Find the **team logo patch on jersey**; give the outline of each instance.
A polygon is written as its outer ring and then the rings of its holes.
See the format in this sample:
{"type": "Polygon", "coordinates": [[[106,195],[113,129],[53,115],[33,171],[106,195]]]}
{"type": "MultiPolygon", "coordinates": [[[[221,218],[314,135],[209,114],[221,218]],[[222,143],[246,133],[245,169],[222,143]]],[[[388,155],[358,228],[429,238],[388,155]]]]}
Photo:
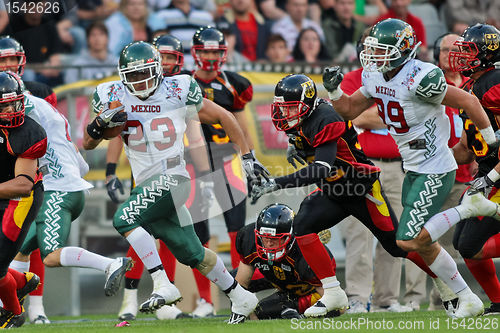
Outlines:
{"type": "Polygon", "coordinates": [[[114,101],[119,99],[118,97],[118,93],[121,89],[120,85],[114,84],[110,86],[108,93],[108,101],[114,101]]]}
{"type": "Polygon", "coordinates": [[[487,44],[487,49],[494,51],[498,49],[499,47],[499,39],[498,34],[486,34],[484,35],[485,41],[486,46],[487,44]]]}
{"type": "Polygon", "coordinates": [[[307,98],[312,98],[314,95],[314,89],[313,82],[310,80],[301,84],[301,85],[303,88],[303,96],[305,96],[307,98]]]}
{"type": "Polygon", "coordinates": [[[276,278],[280,280],[286,280],[286,277],[284,272],[282,268],[281,267],[273,266],[273,272],[276,278]]]}
{"type": "Polygon", "coordinates": [[[214,89],[212,88],[204,88],[204,92],[205,98],[210,99],[208,100],[214,101],[214,89]]]}
{"type": "Polygon", "coordinates": [[[167,88],[166,97],[167,99],[172,98],[178,98],[180,101],[181,97],[180,96],[182,92],[182,88],[180,88],[179,83],[177,79],[173,79],[173,80],[166,82],[166,90],[167,88]]]}

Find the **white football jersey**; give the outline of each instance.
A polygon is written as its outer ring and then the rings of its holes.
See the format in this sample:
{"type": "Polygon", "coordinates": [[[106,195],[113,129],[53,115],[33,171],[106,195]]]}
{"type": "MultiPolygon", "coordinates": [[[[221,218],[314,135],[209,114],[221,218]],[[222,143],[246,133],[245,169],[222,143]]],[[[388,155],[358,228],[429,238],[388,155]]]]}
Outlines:
{"type": "Polygon", "coordinates": [[[25,93],[25,114],[38,122],[45,130],[47,134],[47,149],[46,153],[39,161],[39,168],[43,174],[43,181],[44,189],[48,191],[53,191],[74,192],[92,188],[92,185],[82,178],[88,170],[88,166],[79,152],[71,140],[70,131],[70,126],[66,118],[48,102],[42,99],[29,94],[25,93]]]}
{"type": "Polygon", "coordinates": [[[442,70],[431,64],[414,59],[406,63],[396,76],[387,82],[381,72],[375,72],[363,71],[361,92],[367,97],[371,97],[377,105],[379,115],[384,122],[389,127],[389,131],[397,144],[406,170],[427,174],[439,174],[449,172],[458,168],[450,148],[447,146],[450,133],[450,124],[445,112],[445,108],[441,103],[446,93],[447,87],[442,70]]]}
{"type": "Polygon", "coordinates": [[[125,151],[130,163],[134,179],[139,184],[154,175],[161,174],[181,175],[189,178],[184,157],[184,147],[183,138],[186,127],[186,118],[194,116],[201,106],[203,98],[200,88],[194,79],[187,75],[178,75],[171,77],[165,77],[154,94],[144,101],[129,93],[121,81],[106,82],[97,86],[94,95],[93,103],[94,112],[100,112],[103,104],[118,99],[124,106],[127,113],[127,124],[121,136],[125,144],[125,151]],[[176,160],[180,162],[171,164],[176,160]]]}

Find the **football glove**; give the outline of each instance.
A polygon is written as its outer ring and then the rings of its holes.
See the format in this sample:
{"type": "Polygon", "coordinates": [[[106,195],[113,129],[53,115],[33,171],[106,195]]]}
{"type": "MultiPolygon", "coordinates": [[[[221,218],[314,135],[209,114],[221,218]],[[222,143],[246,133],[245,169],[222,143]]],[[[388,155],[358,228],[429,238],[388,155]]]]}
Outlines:
{"type": "Polygon", "coordinates": [[[243,167],[246,173],[248,179],[251,184],[258,182],[261,177],[268,181],[270,175],[269,171],[257,160],[252,152],[246,154],[242,156],[243,167]]]}
{"type": "Polygon", "coordinates": [[[97,116],[95,120],[100,128],[110,128],[114,127],[121,126],[127,121],[127,112],[120,112],[124,110],[123,104],[114,108],[110,108],[110,102],[104,104],[103,111],[97,116]]]}
{"type": "Polygon", "coordinates": [[[212,181],[201,181],[200,179],[199,184],[200,192],[202,200],[201,201],[201,212],[204,213],[208,212],[209,209],[212,205],[215,199],[214,188],[214,182],[212,181]]]}
{"type": "Polygon", "coordinates": [[[295,168],[297,168],[297,166],[295,162],[295,160],[299,163],[303,165],[306,165],[306,161],[304,160],[305,156],[297,151],[294,145],[288,145],[286,158],[289,163],[295,168]]]}
{"type": "Polygon", "coordinates": [[[343,75],[339,66],[335,66],[331,67],[324,68],[323,77],[323,85],[327,91],[330,99],[334,101],[339,99],[343,93],[339,86],[343,79],[343,75]]]}
{"type": "Polygon", "coordinates": [[[269,178],[269,179],[263,181],[259,184],[254,184],[250,193],[251,203],[252,205],[256,203],[260,197],[264,195],[265,194],[272,192],[278,189],[276,182],[273,178],[269,178]]]}
{"type": "Polygon", "coordinates": [[[496,182],[500,179],[500,174],[494,169],[492,169],[488,174],[482,177],[475,179],[468,183],[470,187],[468,191],[469,194],[475,193],[480,191],[484,193],[487,198],[489,193],[489,192],[495,183],[496,182]]]}
{"type": "Polygon", "coordinates": [[[112,175],[108,182],[107,180],[106,187],[108,195],[113,202],[115,203],[119,203],[120,201],[118,198],[118,192],[120,192],[123,196],[124,192],[123,185],[119,179],[116,175],[112,175]]]}

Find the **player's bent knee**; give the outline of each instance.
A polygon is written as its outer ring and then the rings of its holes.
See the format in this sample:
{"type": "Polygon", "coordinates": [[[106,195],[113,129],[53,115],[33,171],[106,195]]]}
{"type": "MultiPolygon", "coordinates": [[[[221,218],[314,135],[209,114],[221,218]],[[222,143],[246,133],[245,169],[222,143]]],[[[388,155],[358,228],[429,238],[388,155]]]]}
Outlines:
{"type": "Polygon", "coordinates": [[[469,246],[461,246],[461,244],[460,243],[457,249],[462,257],[465,259],[473,259],[475,256],[479,251],[476,249],[469,246]]]}
{"type": "Polygon", "coordinates": [[[396,240],[396,245],[397,243],[398,247],[407,252],[416,251],[419,249],[418,244],[414,239],[412,240],[396,240]]]}
{"type": "Polygon", "coordinates": [[[198,263],[194,267],[196,268],[204,275],[208,274],[215,266],[217,261],[217,257],[216,253],[211,250],[207,248],[204,248],[205,252],[204,258],[203,258],[202,262],[198,263]]]}
{"type": "Polygon", "coordinates": [[[59,267],[60,265],[60,252],[62,249],[60,248],[50,253],[46,256],[43,259],[43,264],[48,267],[59,267]]]}

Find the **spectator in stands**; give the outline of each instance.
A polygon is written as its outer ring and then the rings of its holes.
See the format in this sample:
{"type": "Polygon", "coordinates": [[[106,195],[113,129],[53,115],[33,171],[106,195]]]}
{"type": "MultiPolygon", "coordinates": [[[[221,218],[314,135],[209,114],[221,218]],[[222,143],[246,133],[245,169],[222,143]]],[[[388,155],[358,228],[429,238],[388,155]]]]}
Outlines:
{"type": "Polygon", "coordinates": [[[71,69],[66,70],[65,77],[65,83],[70,83],[79,80],[83,80],[100,79],[110,75],[114,72],[118,59],[119,58],[109,52],[108,47],[109,34],[106,25],[101,21],[96,21],[87,27],[86,34],[88,50],[83,51],[74,61],[72,64],[82,66],[81,68],[71,69]],[[109,67],[95,67],[95,65],[101,66],[104,65],[109,65],[109,67]]]}
{"type": "Polygon", "coordinates": [[[271,29],[272,33],[280,34],[286,39],[289,50],[293,50],[298,35],[301,30],[309,27],[313,27],[319,33],[321,40],[324,40],[324,36],[322,28],[316,23],[306,17],[308,8],[307,0],[287,0],[286,5],[286,11],[288,14],[278,21],[274,23],[271,29]]]}
{"type": "Polygon", "coordinates": [[[323,42],[322,42],[318,33],[313,27],[302,29],[298,36],[292,54],[294,61],[299,62],[305,62],[311,64],[315,64],[319,62],[328,62],[331,58],[323,42]]]}
{"type": "Polygon", "coordinates": [[[328,11],[328,14],[323,15],[322,22],[322,27],[325,34],[326,46],[330,55],[338,61],[353,61],[357,58],[355,45],[363,33],[365,27],[363,23],[354,19],[355,0],[336,0],[333,7],[333,10],[328,11]],[[337,55],[345,53],[343,59],[339,59],[337,55]]]}
{"type": "Polygon", "coordinates": [[[267,60],[273,63],[283,63],[288,62],[291,60],[290,56],[290,52],[287,47],[286,40],[279,34],[273,34],[269,36],[266,47],[266,54],[267,60]]]}
{"type": "Polygon", "coordinates": [[[484,0],[480,1],[474,0],[452,0],[454,1],[447,0],[443,11],[446,23],[450,31],[462,33],[468,25],[472,25],[476,23],[481,22],[496,26],[498,28],[500,28],[500,1],[496,0],[484,0]]]}
{"type": "Polygon", "coordinates": [[[231,24],[225,20],[221,20],[217,22],[216,28],[223,33],[227,46],[227,55],[226,62],[233,65],[242,65],[248,62],[249,60],[239,52],[236,49],[237,38],[234,25],[231,24]]]}
{"type": "Polygon", "coordinates": [[[255,7],[254,0],[229,0],[231,7],[222,18],[232,25],[232,29],[235,34],[236,40],[235,50],[251,61],[265,58],[265,47],[267,43],[267,39],[270,33],[271,26],[269,22],[266,22],[263,16],[259,14],[255,7]]]}
{"type": "Polygon", "coordinates": [[[413,15],[409,12],[408,8],[411,3],[411,0],[392,0],[389,9],[387,13],[378,17],[377,22],[390,18],[396,18],[402,20],[406,22],[412,26],[415,32],[418,41],[422,43],[419,48],[420,50],[418,57],[422,60],[427,61],[428,59],[427,45],[425,28],[421,19],[413,15]]]}
{"type": "Polygon", "coordinates": [[[79,20],[79,24],[84,27],[87,27],[92,21],[101,20],[105,20],[116,11],[117,11],[119,6],[117,2],[113,0],[77,0],[77,16],[79,20]]]}
{"type": "Polygon", "coordinates": [[[214,25],[214,20],[212,14],[207,11],[196,9],[191,5],[190,0],[172,0],[168,9],[162,10],[157,13],[159,17],[170,33],[171,34],[181,40],[183,46],[185,55],[185,65],[192,64],[192,58],[190,55],[190,49],[192,37],[198,28],[209,25],[214,25]]]}
{"type": "Polygon", "coordinates": [[[155,13],[148,13],[146,0],[120,0],[119,10],[106,19],[105,24],[108,29],[109,35],[109,49],[112,54],[118,56],[125,46],[134,41],[150,41],[152,36],[153,31],[164,28],[165,23],[160,21],[155,13]]]}
{"type": "Polygon", "coordinates": [[[5,5],[3,1],[0,1],[0,35],[3,34],[4,29],[6,28],[9,22],[9,18],[6,10],[5,5]]]}
{"type": "MultiPolygon", "coordinates": [[[[362,22],[366,25],[372,26],[376,22],[378,17],[387,13],[388,11],[386,4],[383,0],[370,0],[366,1],[362,0],[360,1],[356,0],[355,13],[355,19],[362,22]],[[377,15],[365,15],[365,3],[368,2],[373,6],[377,7],[377,15]]],[[[330,1],[328,0],[322,0],[325,1],[330,1]]]]}
{"type": "MultiPolygon", "coordinates": [[[[286,4],[286,0],[256,0],[257,7],[259,11],[263,14],[266,19],[274,21],[281,19],[287,15],[286,4]]],[[[308,16],[314,21],[318,24],[320,24],[321,16],[321,8],[317,0],[308,0],[308,16]]]]}
{"type": "MultiPolygon", "coordinates": [[[[43,23],[43,13],[35,11],[11,15],[8,28],[14,38],[24,47],[27,62],[33,64],[51,66],[60,66],[61,62],[60,55],[64,51],[63,44],[58,33],[55,21],[51,20],[43,23]]],[[[60,69],[46,68],[34,71],[30,70],[25,70],[24,79],[30,81],[36,81],[47,84],[52,87],[62,83],[62,77],[60,69]]]]}

